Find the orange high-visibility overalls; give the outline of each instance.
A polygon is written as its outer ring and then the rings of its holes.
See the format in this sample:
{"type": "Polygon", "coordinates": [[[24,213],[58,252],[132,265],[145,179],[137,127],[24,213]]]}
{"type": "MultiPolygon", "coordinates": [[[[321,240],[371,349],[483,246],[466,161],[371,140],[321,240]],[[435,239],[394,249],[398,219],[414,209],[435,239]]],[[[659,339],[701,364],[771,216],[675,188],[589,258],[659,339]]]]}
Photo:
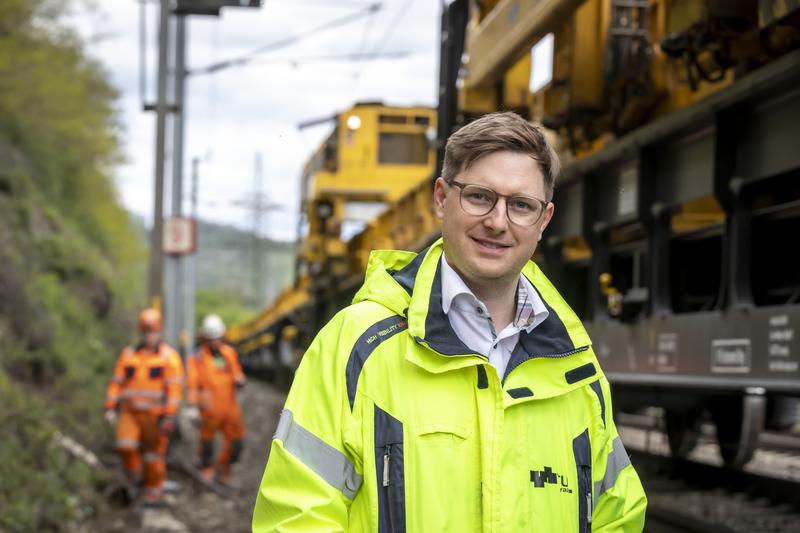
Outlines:
{"type": "Polygon", "coordinates": [[[116,447],[128,476],[135,481],[141,480],[144,469],[145,499],[155,501],[161,498],[166,472],[165,455],[169,438],[159,428],[162,418],[176,415],[182,397],[184,375],[182,362],[178,353],[162,342],[155,352],[142,346],[125,348],[118,358],[112,379],[107,390],[106,409],[120,408],[116,437],[116,447]],[[142,458],[145,464],[142,470],[142,458]]]}
{"type": "Polygon", "coordinates": [[[188,403],[199,406],[201,414],[201,429],[200,433],[201,445],[200,455],[203,468],[210,468],[213,462],[214,448],[213,442],[217,432],[222,431],[224,438],[223,448],[218,458],[217,463],[223,477],[228,475],[231,464],[237,461],[241,452],[245,430],[241,410],[236,398],[236,386],[244,383],[245,379],[236,350],[227,344],[222,344],[218,350],[213,350],[208,344],[204,344],[196,355],[187,360],[188,403]]]}

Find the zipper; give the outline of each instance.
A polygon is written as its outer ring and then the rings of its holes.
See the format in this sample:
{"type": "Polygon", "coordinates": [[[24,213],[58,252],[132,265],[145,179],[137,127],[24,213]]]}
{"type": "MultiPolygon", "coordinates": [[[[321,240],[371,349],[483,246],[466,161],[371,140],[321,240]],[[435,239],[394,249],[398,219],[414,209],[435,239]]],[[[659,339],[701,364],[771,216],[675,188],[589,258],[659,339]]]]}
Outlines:
{"type": "Polygon", "coordinates": [[[485,355],[474,352],[459,353],[453,354],[444,354],[429,344],[429,342],[424,339],[420,337],[414,337],[415,341],[419,344],[424,346],[436,354],[440,355],[444,355],[447,357],[470,357],[474,356],[480,358],[485,362],[489,362],[489,357],[485,355]]]}
{"type": "Polygon", "coordinates": [[[592,513],[593,509],[592,492],[592,465],[591,444],[588,429],[587,429],[573,440],[573,452],[575,456],[576,471],[578,478],[578,482],[577,486],[578,492],[577,504],[578,518],[578,533],[590,533],[592,526],[592,513]]]}
{"type": "Polygon", "coordinates": [[[591,531],[592,517],[592,501],[591,478],[591,469],[587,466],[583,466],[584,474],[585,489],[586,512],[586,516],[587,532],[591,531]]]}
{"type": "Polygon", "coordinates": [[[383,459],[384,464],[383,477],[382,483],[385,488],[386,494],[386,499],[388,506],[388,520],[389,532],[394,533],[396,520],[396,513],[394,493],[394,487],[390,482],[391,478],[390,473],[392,464],[391,461],[392,444],[386,444],[383,459]]]}
{"type": "Polygon", "coordinates": [[[385,452],[383,458],[383,487],[388,487],[390,478],[389,475],[390,462],[391,458],[390,454],[391,450],[391,445],[387,445],[385,448],[385,452]]]}
{"type": "Polygon", "coordinates": [[[405,467],[404,462],[403,429],[402,423],[375,405],[375,447],[376,483],[378,494],[378,533],[406,533],[406,516],[404,495],[405,491],[404,472],[405,467]]]}
{"type": "Polygon", "coordinates": [[[591,466],[580,465],[579,468],[580,477],[579,482],[579,492],[582,497],[579,501],[579,506],[585,506],[584,512],[579,512],[579,533],[590,533],[592,521],[592,503],[591,480],[591,466]]]}
{"type": "Polygon", "coordinates": [[[522,364],[530,360],[539,358],[558,359],[568,357],[587,350],[591,345],[585,345],[565,352],[553,354],[532,354],[521,360],[517,361],[512,365],[507,367],[501,382],[504,384],[506,379],[512,371],[522,364]]]}

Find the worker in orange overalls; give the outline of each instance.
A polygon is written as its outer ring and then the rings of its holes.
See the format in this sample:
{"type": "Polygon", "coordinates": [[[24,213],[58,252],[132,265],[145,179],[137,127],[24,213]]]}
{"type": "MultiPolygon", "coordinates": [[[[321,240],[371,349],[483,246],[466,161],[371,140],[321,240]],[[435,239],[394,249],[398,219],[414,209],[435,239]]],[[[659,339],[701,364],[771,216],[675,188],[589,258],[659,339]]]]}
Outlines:
{"type": "Polygon", "coordinates": [[[230,466],[237,461],[242,451],[245,430],[241,410],[236,397],[236,391],[245,385],[246,380],[239,362],[236,350],[224,342],[225,326],[220,316],[212,314],[204,318],[201,329],[202,343],[197,354],[187,360],[188,394],[188,404],[187,413],[194,406],[198,406],[201,420],[200,439],[200,459],[202,476],[209,482],[215,479],[225,484],[229,484],[231,475],[230,466]],[[223,448],[217,459],[216,470],[214,466],[214,440],[218,431],[222,432],[224,439],[223,448]]]}
{"type": "Polygon", "coordinates": [[[145,505],[157,505],[161,502],[166,474],[165,454],[167,449],[169,436],[175,429],[175,418],[182,397],[184,372],[180,357],[176,351],[161,341],[161,315],[156,309],[145,309],[138,316],[138,327],[142,341],[136,346],[123,349],[116,363],[111,381],[108,386],[105,407],[107,420],[111,423],[117,421],[115,446],[122,460],[124,469],[130,480],[138,486],[143,480],[145,505]]]}

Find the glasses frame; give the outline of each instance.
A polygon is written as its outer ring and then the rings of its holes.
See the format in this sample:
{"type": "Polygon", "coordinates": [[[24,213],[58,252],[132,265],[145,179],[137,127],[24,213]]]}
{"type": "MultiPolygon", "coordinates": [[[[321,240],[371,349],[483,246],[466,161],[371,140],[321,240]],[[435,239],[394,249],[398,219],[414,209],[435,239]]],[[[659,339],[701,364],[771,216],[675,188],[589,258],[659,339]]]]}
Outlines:
{"type": "Polygon", "coordinates": [[[517,194],[509,195],[501,194],[490,188],[483,185],[464,183],[454,180],[449,181],[445,181],[446,184],[455,186],[459,188],[459,205],[464,212],[472,216],[485,216],[492,212],[501,197],[505,199],[506,216],[510,223],[522,227],[531,227],[536,225],[542,218],[550,202],[535,197],[517,194]],[[471,213],[463,206],[463,195],[464,189],[469,186],[479,187],[491,192],[495,195],[495,199],[490,208],[485,213],[478,215],[471,213]],[[530,224],[520,224],[512,220],[509,211],[509,200],[516,197],[523,198],[527,200],[533,200],[539,202],[542,208],[539,215],[535,221],[530,224]]]}

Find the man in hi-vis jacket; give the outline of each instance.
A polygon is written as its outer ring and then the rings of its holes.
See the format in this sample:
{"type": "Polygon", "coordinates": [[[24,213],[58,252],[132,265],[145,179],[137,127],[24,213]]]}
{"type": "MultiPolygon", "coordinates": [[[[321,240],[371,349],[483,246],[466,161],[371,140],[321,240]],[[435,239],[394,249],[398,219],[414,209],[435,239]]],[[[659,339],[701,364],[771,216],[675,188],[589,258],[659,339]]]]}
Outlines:
{"type": "Polygon", "coordinates": [[[551,200],[560,162],[540,131],[512,112],[487,115],[463,127],[448,139],[442,176],[434,184],[435,209],[442,222],[442,238],[420,253],[382,251],[371,254],[364,284],[349,307],[338,313],[318,334],[301,362],[275,434],[253,516],[253,531],[448,532],[641,532],[647,499],[614,425],[609,387],[581,322],[531,259],[555,210],[551,200]]]}

